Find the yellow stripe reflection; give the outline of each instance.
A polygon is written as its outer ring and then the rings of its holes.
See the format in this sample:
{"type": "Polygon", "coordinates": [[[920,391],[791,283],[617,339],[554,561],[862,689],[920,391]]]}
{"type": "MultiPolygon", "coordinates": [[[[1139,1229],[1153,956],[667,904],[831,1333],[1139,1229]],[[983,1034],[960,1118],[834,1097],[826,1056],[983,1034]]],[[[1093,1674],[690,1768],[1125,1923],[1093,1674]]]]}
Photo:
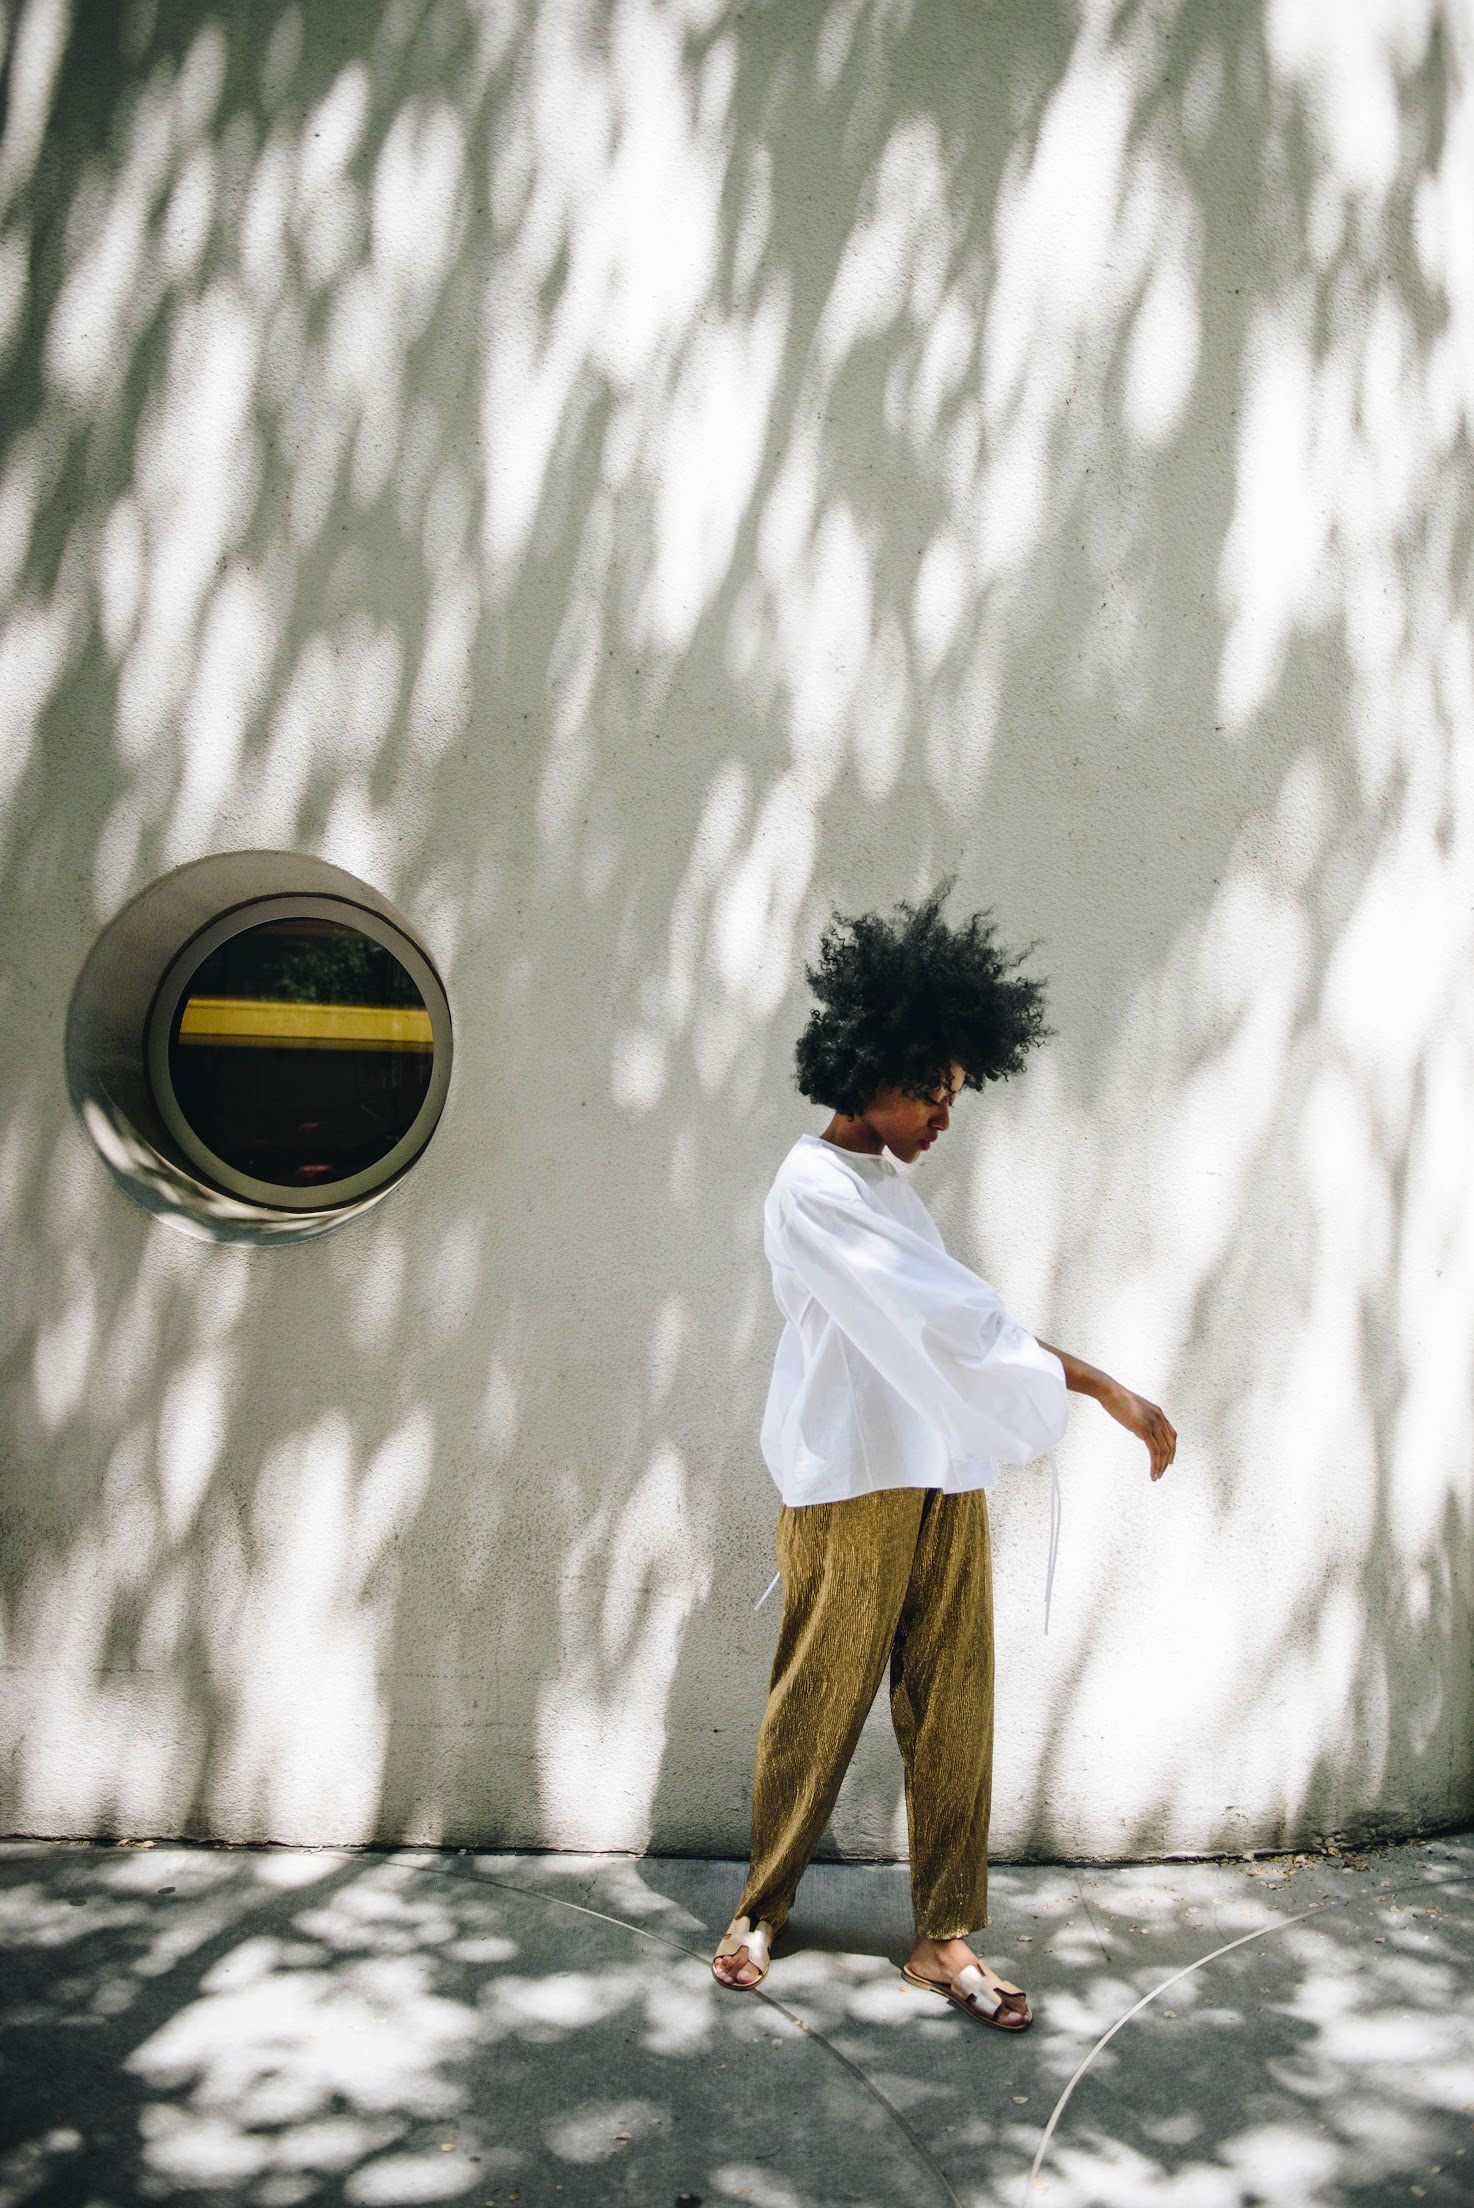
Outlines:
{"type": "Polygon", "coordinates": [[[188,999],[179,1024],[180,1043],[222,1046],[295,1047],[428,1051],[434,1048],[430,1018],[424,1007],[412,1008],[201,997],[188,999]]]}

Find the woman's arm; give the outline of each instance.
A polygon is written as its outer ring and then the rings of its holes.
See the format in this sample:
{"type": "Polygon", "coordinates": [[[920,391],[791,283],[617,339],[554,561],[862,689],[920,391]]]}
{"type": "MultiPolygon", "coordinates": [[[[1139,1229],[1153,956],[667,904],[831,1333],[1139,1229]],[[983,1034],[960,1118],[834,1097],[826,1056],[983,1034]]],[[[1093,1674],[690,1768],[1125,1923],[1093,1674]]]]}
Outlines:
{"type": "Polygon", "coordinates": [[[1062,1438],[1068,1413],[1060,1366],[1006,1311],[992,1288],[933,1241],[853,1192],[846,1177],[838,1188],[796,1179],[783,1190],[770,1225],[769,1256],[793,1276],[881,1377],[939,1431],[953,1454],[1023,1465],[1049,1452],[1062,1438]]]}
{"type": "Polygon", "coordinates": [[[1111,1416],[1145,1443],[1150,1454],[1152,1480],[1158,1480],[1174,1459],[1177,1434],[1160,1407],[1129,1390],[1106,1373],[1041,1340],[1040,1346],[1058,1359],[1064,1371],[1067,1390],[1094,1398],[1111,1416]]]}

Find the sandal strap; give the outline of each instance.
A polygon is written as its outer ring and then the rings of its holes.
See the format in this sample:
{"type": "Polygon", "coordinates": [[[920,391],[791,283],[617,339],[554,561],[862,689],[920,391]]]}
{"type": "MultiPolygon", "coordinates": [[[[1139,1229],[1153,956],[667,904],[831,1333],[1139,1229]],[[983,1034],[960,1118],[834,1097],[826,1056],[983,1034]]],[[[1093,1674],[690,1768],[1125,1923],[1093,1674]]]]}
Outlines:
{"type": "Polygon", "coordinates": [[[1004,1989],[1001,1984],[990,1987],[977,1964],[968,1964],[952,1979],[952,1990],[965,2006],[976,2010],[978,2014],[989,2020],[997,2016],[1004,2008],[1022,2004],[1025,1998],[1021,1992],[1004,1989]]]}
{"type": "Polygon", "coordinates": [[[726,1959],[746,1947],[750,1962],[764,1972],[769,1964],[772,1927],[766,1920],[760,1920],[756,1926],[750,1926],[746,1916],[734,1919],[716,1950],[717,1959],[726,1959]]]}

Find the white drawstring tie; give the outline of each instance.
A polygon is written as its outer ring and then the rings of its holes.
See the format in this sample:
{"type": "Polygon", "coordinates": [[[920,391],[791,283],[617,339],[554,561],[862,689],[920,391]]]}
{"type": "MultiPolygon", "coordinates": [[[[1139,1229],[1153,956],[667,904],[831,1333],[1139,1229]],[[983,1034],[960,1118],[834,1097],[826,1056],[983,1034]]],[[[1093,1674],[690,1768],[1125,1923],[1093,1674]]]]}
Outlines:
{"type": "Polygon", "coordinates": [[[1062,1526],[1062,1491],[1055,1457],[1052,1451],[1048,1457],[1051,1479],[1050,1508],[1050,1524],[1045,1597],[1045,1636],[1049,1631],[1052,1596],[1062,1526]]]}
{"type": "Polygon", "coordinates": [[[754,1605],[754,1611],[760,1610],[771,1594],[780,1583],[782,1573],[775,1573],[767,1588],[754,1605]]]}

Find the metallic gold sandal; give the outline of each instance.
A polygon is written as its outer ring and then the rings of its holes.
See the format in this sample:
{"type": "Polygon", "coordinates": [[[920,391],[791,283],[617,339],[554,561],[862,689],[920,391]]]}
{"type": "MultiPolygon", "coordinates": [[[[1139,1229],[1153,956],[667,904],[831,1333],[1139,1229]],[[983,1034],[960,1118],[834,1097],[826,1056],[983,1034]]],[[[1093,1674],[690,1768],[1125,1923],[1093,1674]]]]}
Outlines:
{"type": "Polygon", "coordinates": [[[750,1926],[747,1916],[739,1916],[733,1920],[717,1949],[712,1964],[713,1975],[719,1985],[731,1991],[750,1991],[762,1983],[768,1972],[773,1928],[767,1920],[759,1920],[756,1926],[750,1926]],[[722,1976],[716,1969],[716,1962],[739,1955],[744,1948],[747,1953],[748,1961],[759,1970],[757,1978],[749,1983],[734,1982],[722,1976]]]}
{"type": "Polygon", "coordinates": [[[948,1999],[979,2022],[999,2030],[1017,2032],[1028,2028],[1034,2020],[1023,1990],[999,1979],[991,1988],[977,1963],[969,1963],[950,1981],[939,1981],[913,1971],[908,1962],[903,1968],[903,1975],[910,1984],[948,1999]]]}

